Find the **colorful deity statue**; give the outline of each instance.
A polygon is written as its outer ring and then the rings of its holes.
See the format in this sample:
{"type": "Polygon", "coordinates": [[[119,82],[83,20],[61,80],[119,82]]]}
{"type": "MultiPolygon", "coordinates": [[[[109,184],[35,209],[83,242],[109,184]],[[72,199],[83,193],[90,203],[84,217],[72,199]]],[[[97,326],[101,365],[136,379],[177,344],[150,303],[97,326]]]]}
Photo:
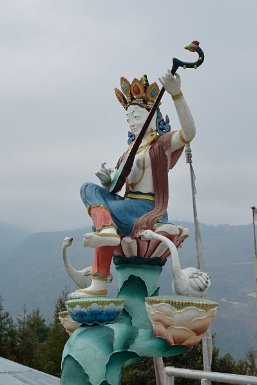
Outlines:
{"type": "MultiPolygon", "coordinates": [[[[179,130],[172,131],[170,126],[168,116],[164,120],[158,107],[149,125],[136,154],[131,171],[126,180],[126,191],[124,197],[109,191],[112,183],[112,170],[102,164],[100,171],[96,173],[101,182],[101,186],[91,183],[85,183],[81,188],[81,197],[94,223],[94,232],[85,234],[83,243],[85,247],[95,248],[95,254],[93,264],[91,269],[92,281],[91,285],[87,288],[76,291],[76,297],[107,295],[106,283],[110,274],[110,264],[115,249],[120,243],[122,236],[138,237],[143,230],[148,229],[154,230],[157,224],[168,222],[167,210],[169,193],[168,188],[168,172],[174,167],[182,152],[185,145],[195,137],[195,124],[181,89],[181,81],[179,75],[173,76],[169,70],[164,76],[159,79],[162,85],[171,96],[174,103],[181,126],[179,130]]],[[[126,78],[121,77],[121,90],[115,89],[116,96],[126,111],[126,116],[129,127],[128,147],[119,160],[116,169],[126,159],[147,118],[159,91],[157,83],[150,84],[145,74],[140,80],[134,79],[131,84],[126,78]]]]}
{"type": "MultiPolygon", "coordinates": [[[[188,236],[188,231],[169,222],[167,212],[169,194],[168,187],[168,173],[176,164],[183,151],[184,145],[190,142],[195,135],[195,124],[181,90],[180,76],[175,74],[178,67],[196,68],[204,61],[204,55],[197,41],[193,41],[186,49],[199,54],[198,62],[187,63],[174,58],[172,70],[159,79],[163,87],[159,90],[157,83],[149,84],[146,74],[130,83],[126,78],[121,77],[121,90],[115,89],[116,96],[125,109],[129,128],[128,147],[118,161],[115,174],[103,163],[97,174],[102,186],[86,182],[81,188],[81,197],[94,223],[94,231],[84,235],[84,246],[94,248],[95,254],[93,265],[80,271],[75,270],[68,261],[66,250],[72,243],[73,238],[65,237],[62,250],[65,266],[68,273],[80,289],[71,294],[65,303],[67,311],[59,314],[61,322],[70,335],[63,351],[61,385],[120,385],[123,368],[137,363],[144,357],[159,357],[169,357],[184,353],[199,342],[215,317],[218,304],[205,299],[210,282],[208,274],[193,267],[181,269],[177,249],[188,236]],[[159,109],[161,98],[165,90],[172,96],[182,129],[171,131],[167,115],[164,120],[159,109]],[[171,256],[173,294],[159,296],[159,278],[168,256],[171,256]],[[112,257],[117,275],[117,296],[113,298],[105,298],[112,257]],[[124,197],[118,194],[125,183],[126,188],[124,197]]],[[[155,361],[157,384],[164,380],[162,372],[155,361]]]]}

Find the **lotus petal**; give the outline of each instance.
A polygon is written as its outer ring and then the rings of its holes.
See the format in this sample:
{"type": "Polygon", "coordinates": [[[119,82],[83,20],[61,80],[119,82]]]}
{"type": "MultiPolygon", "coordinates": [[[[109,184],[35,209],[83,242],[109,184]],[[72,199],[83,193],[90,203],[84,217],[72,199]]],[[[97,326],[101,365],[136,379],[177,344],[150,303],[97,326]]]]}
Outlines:
{"type": "Polygon", "coordinates": [[[209,309],[207,312],[207,314],[213,316],[211,317],[215,318],[217,311],[217,307],[215,308],[209,309]]]}
{"type": "Polygon", "coordinates": [[[173,326],[174,324],[173,320],[165,314],[160,312],[155,312],[150,315],[149,316],[150,320],[154,322],[158,322],[162,324],[165,328],[168,328],[169,326],[173,326]]]}
{"type": "Polygon", "coordinates": [[[161,324],[163,323],[157,322],[152,322],[152,324],[155,336],[161,337],[168,341],[173,341],[171,344],[175,344],[174,343],[172,336],[168,336],[167,329],[161,324]]]}
{"type": "Polygon", "coordinates": [[[170,305],[166,303],[158,303],[156,304],[146,304],[147,310],[149,314],[151,314],[157,311],[161,312],[167,315],[168,316],[172,316],[173,313],[177,311],[175,308],[170,305]]]}
{"type": "Polygon", "coordinates": [[[150,257],[150,258],[159,257],[159,258],[166,252],[168,248],[166,244],[163,242],[161,242],[156,248],[153,252],[151,256],[150,257]]]}
{"type": "Polygon", "coordinates": [[[160,241],[156,239],[151,239],[153,240],[148,241],[148,249],[145,255],[145,258],[150,258],[158,245],[160,244],[160,241]]]}
{"type": "Polygon", "coordinates": [[[167,224],[162,225],[157,228],[156,232],[159,233],[161,232],[165,232],[171,235],[178,235],[179,233],[179,228],[176,226],[172,224],[167,223],[167,224]]]}
{"type": "Polygon", "coordinates": [[[177,344],[182,344],[188,339],[195,336],[195,333],[188,329],[184,327],[172,326],[170,328],[169,326],[166,332],[166,333],[169,339],[172,337],[176,345],[177,344]]]}
{"type": "Polygon", "coordinates": [[[148,249],[149,243],[149,241],[148,240],[144,240],[140,238],[136,238],[137,243],[138,255],[138,256],[145,257],[146,254],[148,249]]]}
{"type": "Polygon", "coordinates": [[[128,257],[137,256],[137,244],[136,240],[131,238],[132,237],[123,237],[121,241],[121,246],[124,253],[124,255],[128,257]]]}
{"type": "Polygon", "coordinates": [[[193,319],[200,318],[198,317],[206,316],[206,312],[205,311],[192,306],[190,306],[181,310],[176,310],[172,313],[171,317],[172,317],[175,324],[178,325],[188,325],[189,322],[193,319]]]}
{"type": "Polygon", "coordinates": [[[59,319],[62,325],[66,330],[66,331],[71,333],[75,330],[81,325],[72,319],[68,314],[68,312],[61,312],[64,314],[59,313],[59,319]]]}
{"type": "Polygon", "coordinates": [[[213,317],[209,315],[204,317],[194,319],[189,322],[188,327],[198,335],[205,333],[208,328],[213,320],[213,317]]]}
{"type": "Polygon", "coordinates": [[[198,344],[201,340],[203,336],[203,334],[197,336],[193,336],[189,338],[184,341],[183,345],[185,345],[190,348],[191,347],[192,347],[198,344]]]}

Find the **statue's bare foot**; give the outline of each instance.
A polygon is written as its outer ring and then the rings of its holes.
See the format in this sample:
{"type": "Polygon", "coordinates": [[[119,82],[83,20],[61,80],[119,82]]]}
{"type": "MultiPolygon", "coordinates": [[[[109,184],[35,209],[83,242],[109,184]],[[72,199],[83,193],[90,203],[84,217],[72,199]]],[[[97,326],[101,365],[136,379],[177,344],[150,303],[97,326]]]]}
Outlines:
{"type": "Polygon", "coordinates": [[[89,247],[93,248],[105,246],[116,246],[120,244],[120,236],[115,233],[97,232],[99,233],[88,233],[84,235],[83,243],[84,247],[89,247]]]}

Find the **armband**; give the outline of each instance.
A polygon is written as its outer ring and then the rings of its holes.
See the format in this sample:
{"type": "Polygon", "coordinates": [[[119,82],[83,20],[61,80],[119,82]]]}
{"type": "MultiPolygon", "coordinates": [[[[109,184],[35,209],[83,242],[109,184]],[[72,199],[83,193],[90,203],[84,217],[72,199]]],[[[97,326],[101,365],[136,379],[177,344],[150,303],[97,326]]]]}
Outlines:
{"type": "Polygon", "coordinates": [[[184,144],[188,144],[191,142],[189,141],[188,141],[184,138],[183,131],[181,130],[178,131],[179,138],[184,144]]]}

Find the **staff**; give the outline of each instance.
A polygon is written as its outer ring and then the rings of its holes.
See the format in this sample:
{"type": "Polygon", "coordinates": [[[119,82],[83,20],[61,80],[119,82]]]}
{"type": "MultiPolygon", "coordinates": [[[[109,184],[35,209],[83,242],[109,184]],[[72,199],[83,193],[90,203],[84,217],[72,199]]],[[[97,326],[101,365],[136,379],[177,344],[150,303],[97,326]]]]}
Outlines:
{"type": "MultiPolygon", "coordinates": [[[[148,116],[128,156],[126,160],[121,164],[114,177],[110,187],[109,192],[116,193],[121,190],[123,186],[128,175],[130,174],[133,163],[135,156],[150,123],[165,91],[165,87],[162,87],[148,116]]],[[[204,59],[204,53],[200,47],[198,41],[194,41],[189,45],[184,48],[192,52],[197,52],[199,56],[197,62],[184,62],[176,58],[173,58],[173,66],[171,72],[173,76],[179,67],[188,68],[197,68],[203,63],[204,59]]]]}

